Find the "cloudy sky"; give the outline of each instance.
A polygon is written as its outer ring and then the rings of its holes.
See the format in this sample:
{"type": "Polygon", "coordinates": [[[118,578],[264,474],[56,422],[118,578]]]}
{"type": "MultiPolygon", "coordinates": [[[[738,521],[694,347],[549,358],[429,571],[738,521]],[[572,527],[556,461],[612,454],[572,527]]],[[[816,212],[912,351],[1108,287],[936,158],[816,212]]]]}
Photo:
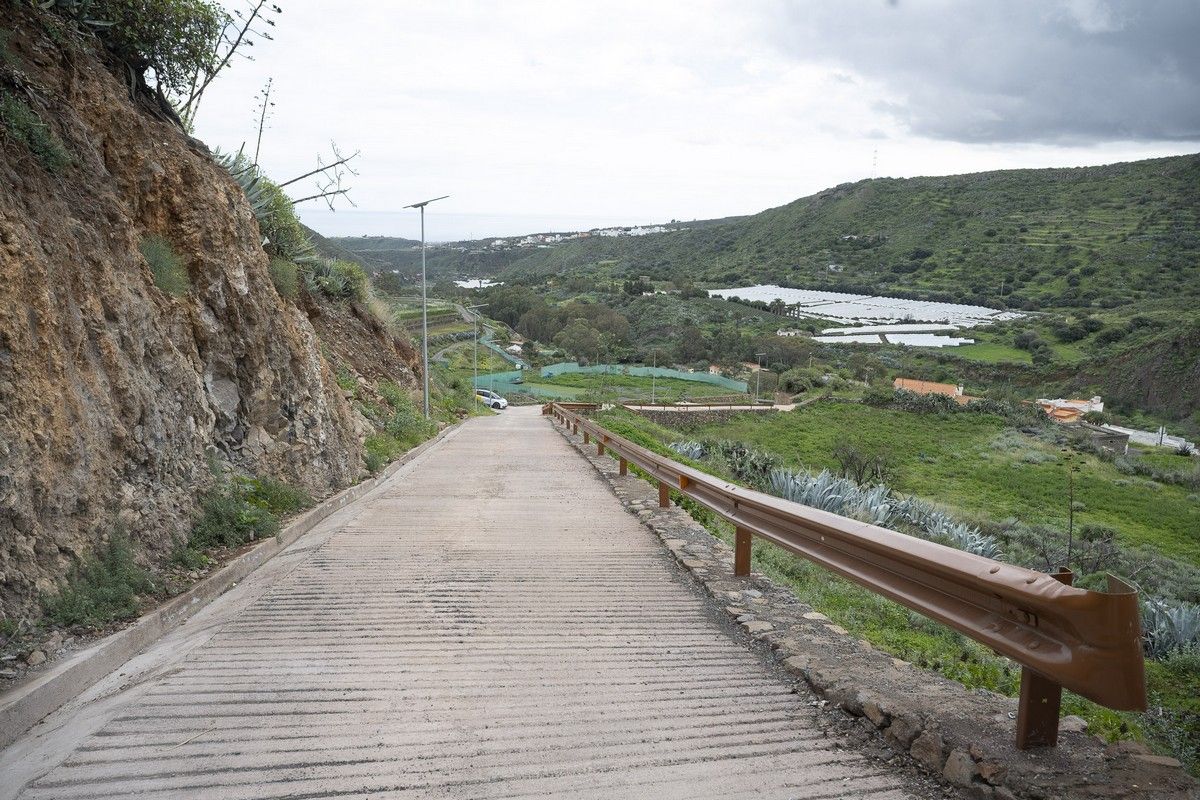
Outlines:
{"type": "Polygon", "coordinates": [[[273,113],[263,138],[261,164],[280,181],[311,169],[333,140],[345,151],[361,150],[357,177],[347,176],[357,208],[303,204],[304,219],[328,235],[384,234],[416,237],[416,214],[403,205],[445,193],[452,197],[431,208],[428,237],[439,240],[753,213],[842,182],[870,177],[948,174],[1001,168],[1086,165],[1200,151],[1200,3],[1192,0],[694,0],[457,2],[453,0],[276,0],[283,8],[270,41],[256,45],[254,62],[239,61],[205,96],[196,133],[210,144],[233,150],[255,138],[255,94],[273,77],[273,113]]]}

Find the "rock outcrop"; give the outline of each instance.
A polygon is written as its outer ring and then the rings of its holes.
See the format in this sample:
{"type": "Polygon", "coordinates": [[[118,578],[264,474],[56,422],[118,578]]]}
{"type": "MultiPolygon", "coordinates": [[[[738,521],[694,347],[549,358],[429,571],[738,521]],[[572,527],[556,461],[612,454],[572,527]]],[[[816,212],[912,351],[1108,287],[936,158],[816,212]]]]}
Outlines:
{"type": "Polygon", "coordinates": [[[320,496],[361,476],[361,421],[338,389],[315,326],[350,339],[324,347],[326,353],[351,348],[380,375],[411,386],[417,363],[412,351],[358,309],[302,295],[298,303],[282,298],[271,283],[259,228],[242,191],[211,158],[206,148],[138,102],[87,48],[60,35],[51,39],[36,12],[9,0],[0,0],[0,14],[11,29],[0,73],[0,88],[34,109],[66,147],[72,163],[51,171],[16,136],[0,136],[0,608],[7,617],[27,613],[69,568],[113,531],[123,529],[153,560],[185,538],[200,494],[214,482],[214,462],[225,461],[248,473],[277,477],[320,496]],[[178,298],[159,290],[138,243],[148,234],[166,238],[186,265],[192,289],[178,298]]]}

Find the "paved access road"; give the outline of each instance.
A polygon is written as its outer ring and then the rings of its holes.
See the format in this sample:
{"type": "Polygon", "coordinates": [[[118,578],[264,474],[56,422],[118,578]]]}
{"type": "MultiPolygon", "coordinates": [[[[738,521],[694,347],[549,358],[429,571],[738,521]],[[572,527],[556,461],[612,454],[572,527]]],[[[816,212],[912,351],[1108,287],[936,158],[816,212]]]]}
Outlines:
{"type": "Polygon", "coordinates": [[[56,714],[6,755],[7,789],[31,800],[135,797],[141,800],[308,798],[794,798],[909,797],[878,764],[824,739],[814,721],[815,710],[709,614],[703,594],[674,565],[657,538],[622,508],[605,483],[534,408],[514,408],[497,417],[473,419],[323,529],[313,532],[94,693],[56,714]]]}

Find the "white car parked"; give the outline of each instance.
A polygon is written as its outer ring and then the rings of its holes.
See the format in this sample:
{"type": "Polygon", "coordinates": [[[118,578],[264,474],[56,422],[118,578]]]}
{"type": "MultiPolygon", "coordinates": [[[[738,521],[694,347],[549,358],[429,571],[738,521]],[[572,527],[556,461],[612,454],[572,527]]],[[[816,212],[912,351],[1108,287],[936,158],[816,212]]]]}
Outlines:
{"type": "Polygon", "coordinates": [[[507,408],[508,402],[505,398],[492,391],[484,389],[476,389],[476,399],[492,408],[497,410],[507,408]]]}

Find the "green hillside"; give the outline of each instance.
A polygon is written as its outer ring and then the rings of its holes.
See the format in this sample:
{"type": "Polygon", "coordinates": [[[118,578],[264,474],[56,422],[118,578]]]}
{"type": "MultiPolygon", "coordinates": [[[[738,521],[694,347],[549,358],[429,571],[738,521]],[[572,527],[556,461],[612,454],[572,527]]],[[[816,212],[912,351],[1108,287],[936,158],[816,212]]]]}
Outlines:
{"type": "MultiPolygon", "coordinates": [[[[942,177],[866,180],[837,187],[752,216],[684,225],[665,233],[636,237],[593,237],[548,247],[492,252],[477,242],[431,252],[434,273],[507,274],[528,279],[568,271],[586,271],[620,277],[635,275],[714,286],[763,281],[804,287],[892,293],[1030,309],[1087,306],[1114,307],[1163,295],[1176,298],[1200,292],[1200,154],[1096,167],[1002,171],[942,177]]],[[[373,240],[343,240],[351,250],[373,240]]],[[[395,261],[412,263],[402,252],[395,261]]]]}
{"type": "Polygon", "coordinates": [[[600,261],[617,261],[617,267],[663,279],[685,274],[696,282],[730,285],[748,281],[916,294],[1031,308],[1122,304],[1159,294],[1200,293],[1200,156],[1192,155],[1099,167],[1008,171],[945,177],[871,180],[844,185],[728,224],[636,238],[582,240],[535,252],[515,262],[512,269],[525,271],[588,266],[600,261]]]}

